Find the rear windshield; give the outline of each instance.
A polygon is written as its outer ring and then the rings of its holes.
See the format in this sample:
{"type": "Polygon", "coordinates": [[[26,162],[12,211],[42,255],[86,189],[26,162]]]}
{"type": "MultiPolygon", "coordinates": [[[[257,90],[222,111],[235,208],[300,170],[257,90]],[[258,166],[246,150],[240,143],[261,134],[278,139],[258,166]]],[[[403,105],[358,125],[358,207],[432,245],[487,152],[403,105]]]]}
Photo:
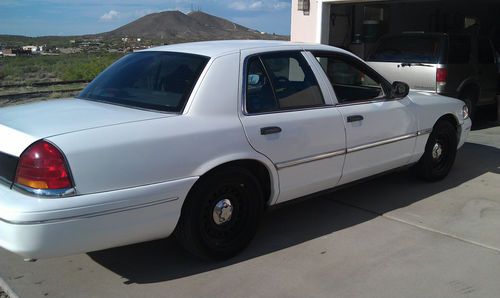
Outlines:
{"type": "Polygon", "coordinates": [[[386,37],[380,40],[376,49],[369,58],[368,61],[385,62],[416,63],[437,63],[439,59],[440,47],[440,37],[436,36],[392,36],[390,37],[386,37]]]}
{"type": "Polygon", "coordinates": [[[157,52],[151,52],[133,53],[121,58],[102,73],[80,93],[79,98],[94,100],[134,107],[171,112],[181,112],[196,82],[209,59],[202,56],[181,53],[157,52]]]}

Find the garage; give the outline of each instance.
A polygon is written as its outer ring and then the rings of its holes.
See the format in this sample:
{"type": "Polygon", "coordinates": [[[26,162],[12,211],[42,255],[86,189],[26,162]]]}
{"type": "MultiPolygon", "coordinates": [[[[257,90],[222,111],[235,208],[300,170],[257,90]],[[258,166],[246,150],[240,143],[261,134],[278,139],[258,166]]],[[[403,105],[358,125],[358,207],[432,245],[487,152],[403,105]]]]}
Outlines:
{"type": "Polygon", "coordinates": [[[465,1],[449,0],[434,1],[430,0],[399,0],[395,1],[357,0],[346,1],[342,0],[293,0],[291,40],[301,42],[317,42],[337,46],[351,51],[364,58],[370,53],[379,38],[384,35],[408,32],[425,32],[468,33],[491,37],[496,50],[500,51],[500,2],[488,0],[465,1]]]}
{"type": "Polygon", "coordinates": [[[396,0],[392,1],[370,0],[294,0],[292,10],[291,40],[298,42],[311,42],[327,44],[345,49],[368,61],[371,66],[391,81],[401,80],[407,82],[412,90],[435,91],[444,95],[463,99],[473,110],[481,106],[487,106],[489,110],[494,110],[498,93],[500,66],[497,62],[500,51],[500,2],[489,0],[468,1],[464,0],[396,0]],[[389,51],[403,53],[397,59],[389,51]]]}

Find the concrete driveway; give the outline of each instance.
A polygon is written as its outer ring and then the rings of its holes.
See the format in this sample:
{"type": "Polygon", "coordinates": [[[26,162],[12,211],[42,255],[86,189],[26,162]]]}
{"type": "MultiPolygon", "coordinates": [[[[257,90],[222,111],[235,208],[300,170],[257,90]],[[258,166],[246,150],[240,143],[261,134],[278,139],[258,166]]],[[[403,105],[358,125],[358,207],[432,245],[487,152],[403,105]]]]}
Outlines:
{"type": "Polygon", "coordinates": [[[268,213],[256,238],[244,253],[231,260],[221,263],[200,262],[186,253],[171,239],[162,240],[83,255],[26,263],[13,254],[0,250],[0,275],[15,293],[23,297],[327,297],[500,297],[500,126],[472,132],[469,141],[460,152],[451,174],[444,181],[431,184],[418,181],[407,171],[391,174],[314,199],[288,205],[268,213]]]}

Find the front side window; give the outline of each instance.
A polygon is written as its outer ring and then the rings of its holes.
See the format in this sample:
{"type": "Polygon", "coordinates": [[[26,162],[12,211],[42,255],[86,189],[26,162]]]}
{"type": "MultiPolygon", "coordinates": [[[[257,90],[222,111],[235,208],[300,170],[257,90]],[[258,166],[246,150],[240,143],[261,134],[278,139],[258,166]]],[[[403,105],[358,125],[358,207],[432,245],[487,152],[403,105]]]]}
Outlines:
{"type": "Polygon", "coordinates": [[[286,52],[282,53],[272,53],[253,57],[248,60],[246,81],[246,110],[250,113],[258,113],[274,111],[315,107],[324,105],[324,100],[318,83],[312,71],[303,56],[298,52],[286,52]]]}
{"type": "Polygon", "coordinates": [[[140,52],[127,55],[113,64],[100,75],[80,93],[79,98],[100,101],[134,107],[171,112],[181,112],[209,58],[201,56],[181,53],[163,52],[152,52],[140,52]]]}
{"type": "Polygon", "coordinates": [[[383,97],[384,95],[382,84],[379,80],[369,75],[364,71],[360,69],[357,65],[339,58],[319,55],[315,55],[315,56],[325,72],[336,94],[339,103],[346,103],[358,101],[364,101],[371,100],[383,97]]]}

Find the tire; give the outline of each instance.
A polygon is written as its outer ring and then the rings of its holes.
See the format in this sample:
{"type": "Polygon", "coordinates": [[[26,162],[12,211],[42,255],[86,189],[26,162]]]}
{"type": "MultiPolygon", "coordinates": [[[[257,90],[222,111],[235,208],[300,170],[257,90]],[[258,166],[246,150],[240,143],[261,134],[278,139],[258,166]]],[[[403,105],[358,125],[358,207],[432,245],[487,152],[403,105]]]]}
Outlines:
{"type": "Polygon", "coordinates": [[[228,259],[243,250],[250,242],[256,233],[263,210],[263,195],[258,181],[248,170],[238,167],[231,167],[218,170],[200,179],[188,195],[181,212],[181,216],[175,231],[175,236],[186,250],[203,259],[216,260],[228,259]]]}
{"type": "Polygon", "coordinates": [[[465,90],[460,96],[459,99],[463,101],[467,106],[469,110],[469,116],[472,121],[475,117],[476,113],[476,104],[478,96],[476,92],[472,89],[467,89],[469,90],[465,90]]]}
{"type": "Polygon", "coordinates": [[[427,142],[424,154],[416,165],[417,175],[422,179],[426,181],[433,182],[441,180],[447,176],[451,169],[455,160],[458,142],[455,127],[449,121],[439,121],[434,127],[427,142]]]}

